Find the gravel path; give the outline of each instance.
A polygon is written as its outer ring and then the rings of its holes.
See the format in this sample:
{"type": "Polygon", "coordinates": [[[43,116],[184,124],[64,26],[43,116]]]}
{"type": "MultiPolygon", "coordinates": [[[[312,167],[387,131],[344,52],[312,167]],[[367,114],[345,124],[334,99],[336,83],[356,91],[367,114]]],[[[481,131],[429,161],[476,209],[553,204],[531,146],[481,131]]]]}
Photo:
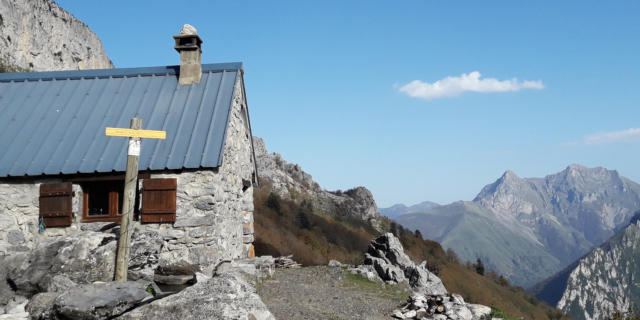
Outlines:
{"type": "Polygon", "coordinates": [[[263,280],[257,287],[258,293],[264,302],[277,319],[311,319],[315,320],[326,319],[364,319],[368,320],[391,319],[390,313],[406,300],[410,292],[406,285],[386,285],[369,281],[361,277],[352,275],[340,267],[317,266],[294,269],[278,269],[272,278],[263,280]]]}

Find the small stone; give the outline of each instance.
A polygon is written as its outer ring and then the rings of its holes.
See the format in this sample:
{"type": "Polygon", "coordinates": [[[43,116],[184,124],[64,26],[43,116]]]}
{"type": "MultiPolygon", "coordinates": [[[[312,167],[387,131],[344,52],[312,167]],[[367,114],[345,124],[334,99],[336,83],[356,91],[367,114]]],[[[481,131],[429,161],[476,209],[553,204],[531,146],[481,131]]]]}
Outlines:
{"type": "Polygon", "coordinates": [[[178,239],[184,237],[185,232],[181,230],[171,229],[167,229],[160,231],[160,232],[164,240],[174,239],[178,239]]]}
{"type": "Polygon", "coordinates": [[[342,263],[336,260],[331,259],[328,264],[328,266],[333,267],[341,267],[342,265],[342,263]]]}
{"type": "Polygon", "coordinates": [[[392,315],[394,318],[399,319],[405,319],[405,317],[403,313],[399,310],[395,310],[393,314],[392,315]]]}
{"type": "Polygon", "coordinates": [[[182,285],[194,280],[195,278],[194,274],[188,275],[167,275],[155,274],[154,277],[154,281],[157,283],[165,284],[170,285],[182,285]]]}
{"type": "Polygon", "coordinates": [[[178,228],[181,227],[191,227],[206,226],[210,226],[214,224],[214,220],[213,217],[204,217],[199,217],[178,218],[174,224],[174,227],[178,228]]]}
{"type": "Polygon", "coordinates": [[[471,311],[465,306],[461,306],[461,307],[455,309],[454,312],[458,319],[465,320],[471,320],[473,319],[473,315],[471,311]]]}
{"type": "Polygon", "coordinates": [[[205,196],[200,199],[196,200],[193,205],[195,208],[206,211],[211,211],[215,208],[215,204],[216,202],[213,196],[205,196]]]}
{"type": "Polygon", "coordinates": [[[455,303],[455,304],[459,304],[464,305],[465,303],[465,302],[462,296],[454,293],[455,294],[451,294],[451,301],[455,303]]]}
{"type": "Polygon", "coordinates": [[[410,310],[405,313],[402,315],[406,318],[412,318],[416,317],[417,313],[415,310],[410,310]]]}
{"type": "Polygon", "coordinates": [[[25,242],[25,238],[23,233],[19,230],[10,230],[7,235],[7,239],[10,244],[16,245],[21,244],[25,242]]]}
{"type": "Polygon", "coordinates": [[[66,291],[73,287],[77,286],[77,284],[64,275],[56,275],[51,278],[51,280],[47,287],[47,292],[52,292],[61,293],[66,291]]]}
{"type": "Polygon", "coordinates": [[[60,293],[48,292],[43,292],[35,295],[31,298],[25,308],[26,312],[32,315],[39,315],[39,319],[51,319],[53,318],[52,314],[53,310],[53,303],[55,299],[60,293]]]}
{"type": "Polygon", "coordinates": [[[490,307],[478,304],[468,304],[466,305],[472,313],[474,318],[480,318],[484,316],[488,315],[492,312],[490,307]]]}
{"type": "Polygon", "coordinates": [[[22,296],[15,296],[14,298],[9,301],[5,307],[5,312],[9,314],[16,314],[25,312],[25,307],[28,302],[28,299],[22,296]]]}

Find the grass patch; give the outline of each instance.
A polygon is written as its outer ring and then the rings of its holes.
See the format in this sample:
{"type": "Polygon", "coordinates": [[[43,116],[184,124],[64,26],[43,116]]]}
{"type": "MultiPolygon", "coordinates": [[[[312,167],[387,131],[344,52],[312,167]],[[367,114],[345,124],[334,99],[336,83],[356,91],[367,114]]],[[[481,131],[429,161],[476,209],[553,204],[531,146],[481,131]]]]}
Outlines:
{"type": "Polygon", "coordinates": [[[485,319],[499,318],[505,320],[518,320],[521,318],[510,317],[500,310],[494,307],[491,308],[491,314],[485,319]]]}
{"type": "Polygon", "coordinates": [[[386,284],[379,282],[371,281],[366,278],[356,274],[352,274],[346,270],[343,271],[345,278],[345,282],[346,286],[359,291],[371,292],[383,298],[397,301],[401,303],[405,302],[410,292],[409,287],[405,284],[386,284]]]}

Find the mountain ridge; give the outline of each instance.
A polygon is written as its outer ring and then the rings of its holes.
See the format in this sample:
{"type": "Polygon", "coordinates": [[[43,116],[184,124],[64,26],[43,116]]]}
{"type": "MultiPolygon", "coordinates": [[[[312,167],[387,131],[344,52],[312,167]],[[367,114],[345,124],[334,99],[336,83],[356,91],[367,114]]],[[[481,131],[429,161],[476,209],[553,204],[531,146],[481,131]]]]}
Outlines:
{"type": "Polygon", "coordinates": [[[395,220],[412,229],[418,228],[425,237],[439,240],[443,245],[456,251],[463,259],[474,261],[478,258],[487,259],[487,265],[520,285],[531,286],[559,271],[613,235],[617,228],[625,224],[640,205],[640,185],[622,176],[616,171],[600,167],[590,168],[576,164],[571,164],[561,171],[541,178],[521,178],[513,171],[507,170],[495,181],[484,186],[475,198],[466,206],[458,206],[456,202],[423,212],[423,220],[410,215],[398,215],[395,220]],[[463,229],[449,235],[445,229],[437,231],[425,225],[443,216],[446,211],[448,217],[475,217],[492,232],[484,231],[467,223],[463,229]],[[522,262],[544,258],[550,261],[547,269],[531,270],[522,262]],[[509,234],[516,241],[506,246],[495,241],[502,237],[491,234],[497,232],[509,234]],[[461,235],[473,232],[481,232],[473,243],[461,243],[461,235]],[[533,279],[525,279],[521,275],[528,271],[533,271],[533,279]],[[506,250],[504,254],[490,247],[500,247],[506,250]]]}
{"type": "Polygon", "coordinates": [[[401,203],[395,204],[390,207],[384,208],[379,208],[379,212],[383,215],[393,219],[393,218],[403,214],[423,212],[442,205],[437,203],[429,201],[424,201],[419,203],[409,206],[401,203]]]}

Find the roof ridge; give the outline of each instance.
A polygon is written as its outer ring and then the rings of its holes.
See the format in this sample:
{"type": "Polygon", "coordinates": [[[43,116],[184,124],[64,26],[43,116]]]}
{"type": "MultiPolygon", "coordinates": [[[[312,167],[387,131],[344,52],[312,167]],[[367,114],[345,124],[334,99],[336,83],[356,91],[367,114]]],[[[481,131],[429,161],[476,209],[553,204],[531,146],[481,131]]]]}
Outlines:
{"type": "MultiPolygon", "coordinates": [[[[0,73],[0,82],[50,80],[90,78],[128,77],[137,76],[166,75],[174,75],[178,73],[179,69],[179,65],[172,65],[168,66],[141,67],[133,68],[96,69],[36,72],[0,73]]],[[[232,62],[228,63],[220,63],[202,64],[202,72],[216,72],[242,70],[243,66],[242,62],[232,62]]]]}

